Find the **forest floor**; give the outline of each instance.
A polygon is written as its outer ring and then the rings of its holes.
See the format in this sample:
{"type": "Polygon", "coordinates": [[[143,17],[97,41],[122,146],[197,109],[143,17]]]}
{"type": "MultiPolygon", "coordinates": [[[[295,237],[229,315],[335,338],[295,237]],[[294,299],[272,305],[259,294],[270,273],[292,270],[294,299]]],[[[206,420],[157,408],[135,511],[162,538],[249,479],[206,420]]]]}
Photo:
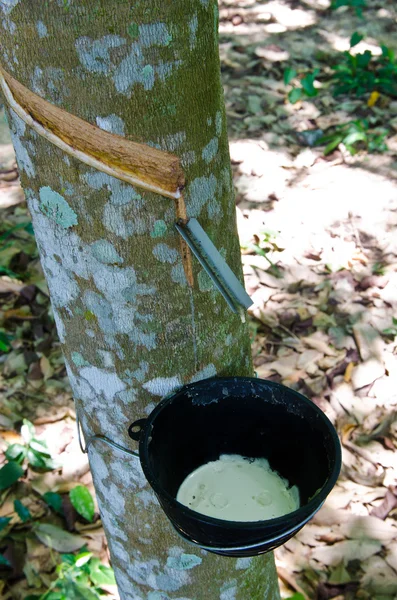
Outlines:
{"type": "MultiPolygon", "coordinates": [[[[237,195],[238,222],[247,290],[254,300],[249,318],[255,367],[259,376],[279,381],[305,394],[323,409],[338,430],[343,447],[343,467],[338,483],[321,510],[300,533],[275,552],[283,598],[326,600],[358,599],[391,600],[397,598],[397,96],[388,89],[377,94],[369,89],[358,96],[351,89],[335,98],[334,66],[353,64],[346,54],[355,31],[364,37],[351,51],[352,55],[370,50],[375,67],[383,46],[397,51],[397,11],[394,0],[367,0],[361,17],[349,6],[331,10],[327,0],[273,0],[263,3],[252,0],[224,0],[220,6],[221,61],[229,124],[230,148],[237,195]],[[325,133],[336,146],[324,157],[324,145],[314,145],[325,133]],[[350,123],[347,133],[339,126],[350,123]]],[[[0,452],[10,444],[30,445],[28,477],[10,488],[0,491],[0,550],[0,596],[6,600],[40,596],[52,584],[58,552],[69,553],[83,547],[107,563],[106,543],[97,512],[93,514],[88,501],[78,513],[68,492],[82,484],[94,493],[87,461],[79,449],[73,403],[51,314],[47,293],[5,123],[0,128],[0,452]],[[34,436],[45,441],[58,467],[41,474],[34,471],[35,462],[50,460],[34,436]],[[40,525],[40,519],[48,516],[50,508],[55,529],[48,531],[40,525]],[[22,417],[34,424],[35,432],[27,424],[20,435],[22,417]]],[[[110,577],[95,564],[93,578],[116,599],[110,577]]],[[[366,79],[356,65],[352,81],[366,79]]]]}

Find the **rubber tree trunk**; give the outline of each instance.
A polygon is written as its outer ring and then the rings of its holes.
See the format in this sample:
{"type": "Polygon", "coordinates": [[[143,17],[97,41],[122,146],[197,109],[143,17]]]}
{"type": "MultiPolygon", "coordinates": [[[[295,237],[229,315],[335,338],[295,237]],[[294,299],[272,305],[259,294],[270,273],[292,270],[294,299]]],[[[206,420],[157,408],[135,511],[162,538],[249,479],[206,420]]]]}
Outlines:
{"type": "MultiPolygon", "coordinates": [[[[178,234],[174,231],[175,207],[173,200],[134,187],[91,167],[64,152],[26,125],[12,109],[8,113],[22,181],[31,214],[69,376],[86,440],[93,434],[103,434],[131,449],[126,427],[135,419],[146,416],[163,396],[182,384],[214,375],[244,375],[252,373],[249,339],[246,326],[230,310],[196,260],[194,267],[194,289],[187,285],[181,260],[178,234]]],[[[100,128],[178,155],[186,177],[187,215],[197,217],[233,270],[241,276],[241,269],[218,51],[218,8],[215,0],[116,0],[105,2],[94,0],[0,0],[1,64],[4,70],[38,96],[100,128]]],[[[122,600],[213,600],[274,600],[280,598],[272,554],[252,559],[221,558],[184,544],[171,529],[144,477],[138,461],[98,442],[90,446],[89,458],[102,519],[122,600]]]]}

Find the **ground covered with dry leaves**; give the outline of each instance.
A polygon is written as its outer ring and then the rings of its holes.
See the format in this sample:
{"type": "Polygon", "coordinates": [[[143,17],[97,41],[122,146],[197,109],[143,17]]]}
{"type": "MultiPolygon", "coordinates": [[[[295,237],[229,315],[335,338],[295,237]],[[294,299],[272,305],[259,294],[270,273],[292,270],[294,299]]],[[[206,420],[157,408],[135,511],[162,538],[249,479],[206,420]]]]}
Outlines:
{"type": "MultiPolygon", "coordinates": [[[[382,45],[397,50],[397,13],[394,0],[362,0],[362,18],[347,6],[331,11],[328,0],[273,0],[264,3],[251,0],[226,0],[220,4],[221,59],[237,198],[238,221],[247,289],[254,300],[250,321],[255,368],[259,376],[279,381],[305,394],[324,410],[339,432],[343,449],[343,469],[336,487],[316,517],[294,538],[275,552],[283,598],[327,600],[331,598],[390,600],[397,598],[397,235],[397,97],[391,93],[343,93],[335,98],[332,83],[332,67],[340,64],[354,32],[364,36],[353,51],[380,56],[382,45]],[[325,144],[315,145],[318,140],[352,121],[364,122],[362,135],[345,138],[324,156],[325,144]],[[313,86],[292,105],[287,96],[317,69],[313,86]]],[[[0,451],[20,444],[25,477],[3,490],[0,472],[0,596],[5,599],[52,598],[44,593],[56,578],[68,573],[79,586],[116,595],[109,572],[95,559],[107,562],[106,545],[99,517],[89,500],[72,491],[83,486],[93,494],[87,460],[80,452],[76,437],[74,409],[31,228],[5,124],[0,125],[0,451]],[[80,551],[79,565],[64,557],[80,551]]]]}

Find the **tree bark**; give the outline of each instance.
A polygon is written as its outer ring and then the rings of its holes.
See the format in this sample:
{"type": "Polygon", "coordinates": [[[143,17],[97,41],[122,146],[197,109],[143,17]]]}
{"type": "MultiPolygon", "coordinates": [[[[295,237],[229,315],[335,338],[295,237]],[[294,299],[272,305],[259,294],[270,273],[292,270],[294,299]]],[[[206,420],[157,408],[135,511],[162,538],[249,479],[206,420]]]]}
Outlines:
{"type": "MultiPolygon", "coordinates": [[[[197,261],[193,262],[195,287],[188,287],[180,255],[179,235],[174,231],[175,207],[173,200],[135,187],[90,167],[60,149],[26,125],[11,108],[9,119],[21,176],[50,293],[55,320],[85,438],[100,433],[131,449],[127,428],[133,420],[147,416],[161,398],[182,384],[214,375],[247,375],[252,373],[249,339],[246,326],[232,313],[197,261]]],[[[50,103],[102,129],[179,156],[187,180],[185,193],[188,216],[197,218],[234,271],[242,278],[218,51],[218,8],[215,0],[42,0],[0,0],[1,67],[21,84],[50,103]]],[[[215,600],[275,600],[280,597],[272,554],[252,559],[223,558],[186,545],[173,531],[145,479],[137,460],[98,442],[90,446],[89,458],[99,505],[122,600],[215,600]]]]}

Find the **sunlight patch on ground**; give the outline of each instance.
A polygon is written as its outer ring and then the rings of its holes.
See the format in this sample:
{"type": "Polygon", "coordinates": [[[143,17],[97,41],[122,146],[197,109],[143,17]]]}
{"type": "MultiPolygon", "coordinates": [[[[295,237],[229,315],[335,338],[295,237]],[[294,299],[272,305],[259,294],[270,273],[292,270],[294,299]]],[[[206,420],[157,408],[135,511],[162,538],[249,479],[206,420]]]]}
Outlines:
{"type": "MultiPolygon", "coordinates": [[[[270,150],[263,141],[239,140],[230,144],[232,163],[238,163],[239,175],[236,179],[237,190],[243,198],[239,205],[241,210],[249,211],[249,220],[252,228],[258,227],[260,220],[267,229],[280,232],[282,238],[289,241],[281,257],[282,263],[289,265],[295,263],[295,257],[304,254],[309,248],[322,254],[322,260],[336,269],[349,267],[355,259],[355,243],[328,235],[330,228],[338,228],[340,223],[351,221],[352,230],[356,226],[366,235],[375,238],[384,252],[392,252],[391,241],[383,243],[385,222],[391,227],[397,225],[397,202],[394,183],[383,176],[369,171],[363,165],[352,167],[345,164],[330,164],[322,160],[316,161],[318,151],[310,149],[310,165],[306,165],[299,154],[295,159],[282,150],[270,150]]],[[[243,237],[249,235],[245,230],[243,237]]]]}
{"type": "Polygon", "coordinates": [[[260,57],[265,59],[268,62],[280,62],[289,60],[290,56],[289,52],[283,49],[278,46],[272,45],[267,46],[261,46],[256,49],[255,54],[260,57]]]}
{"type": "Polygon", "coordinates": [[[310,8],[317,10],[328,9],[331,5],[331,4],[330,0],[302,0],[302,3],[310,8]]]}
{"type": "MultiPolygon", "coordinates": [[[[233,34],[242,36],[246,35],[251,37],[255,34],[265,35],[265,26],[262,24],[242,23],[236,26],[228,20],[224,22],[220,22],[219,27],[219,35],[226,35],[233,34]]],[[[285,32],[285,29],[281,30],[285,32]]],[[[262,39],[266,39],[265,37],[262,39]]]]}
{"type": "Polygon", "coordinates": [[[268,33],[274,34],[279,33],[283,33],[287,31],[287,27],[285,25],[278,23],[271,23],[269,24],[264,26],[264,30],[268,33]]]}
{"type": "MultiPolygon", "coordinates": [[[[336,51],[341,52],[348,51],[350,47],[350,37],[342,36],[332,32],[321,29],[319,32],[322,36],[336,51]]],[[[375,40],[365,40],[367,41],[362,41],[356,46],[352,48],[351,53],[354,54],[361,53],[367,50],[371,51],[372,54],[377,56],[381,55],[382,51],[378,44],[375,40]]]]}
{"type": "Polygon", "coordinates": [[[279,24],[283,25],[289,29],[302,28],[307,27],[316,23],[316,17],[314,12],[310,10],[298,9],[292,9],[287,5],[281,2],[273,1],[275,2],[270,2],[262,7],[271,14],[279,24]]]}
{"type": "Polygon", "coordinates": [[[315,25],[317,21],[316,13],[310,7],[292,9],[288,4],[277,0],[255,6],[245,6],[245,3],[240,3],[233,2],[233,7],[229,6],[220,10],[220,20],[219,33],[226,34],[232,33],[240,35],[251,35],[260,31],[272,34],[285,33],[283,32],[303,29],[315,25]]]}

